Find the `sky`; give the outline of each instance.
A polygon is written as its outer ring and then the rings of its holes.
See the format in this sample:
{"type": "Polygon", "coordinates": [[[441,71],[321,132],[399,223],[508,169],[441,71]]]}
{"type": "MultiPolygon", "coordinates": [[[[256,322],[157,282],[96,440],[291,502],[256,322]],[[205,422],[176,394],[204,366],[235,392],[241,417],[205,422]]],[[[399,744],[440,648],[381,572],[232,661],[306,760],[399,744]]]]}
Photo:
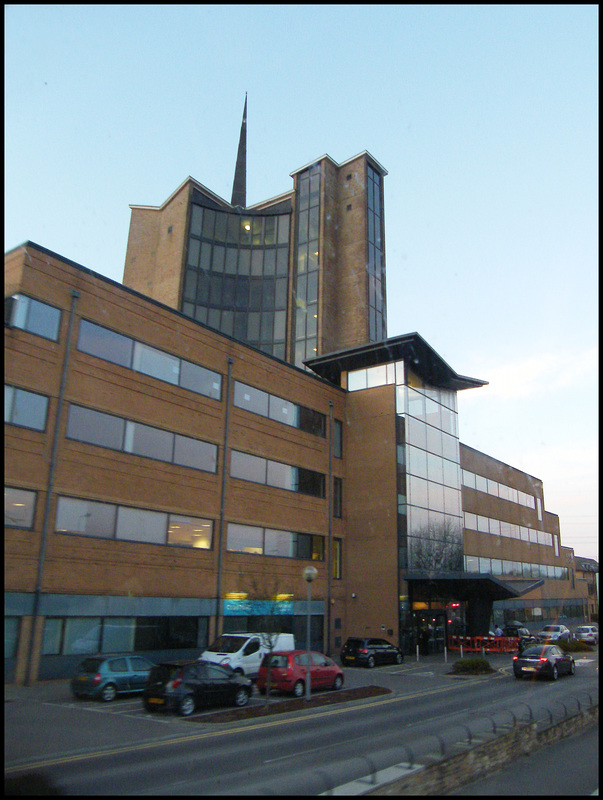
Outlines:
{"type": "Polygon", "coordinates": [[[563,545],[575,548],[576,555],[598,559],[598,7],[592,5],[144,5],[5,5],[5,252],[30,240],[109,278],[122,282],[131,205],[161,205],[189,175],[225,199],[230,200],[244,99],[248,92],[247,202],[251,205],[292,189],[290,173],[326,154],[340,163],[366,150],[384,167],[388,337],[417,331],[458,374],[489,381],[486,387],[459,392],[460,441],[544,481],[545,509],[559,515],[563,545]]]}

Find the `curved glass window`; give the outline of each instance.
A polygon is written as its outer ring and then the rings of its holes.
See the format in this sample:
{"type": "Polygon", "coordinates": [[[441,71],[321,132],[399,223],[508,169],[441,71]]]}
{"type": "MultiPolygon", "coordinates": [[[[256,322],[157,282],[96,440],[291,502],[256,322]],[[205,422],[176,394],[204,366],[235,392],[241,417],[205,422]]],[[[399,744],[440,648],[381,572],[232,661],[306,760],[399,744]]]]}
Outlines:
{"type": "Polygon", "coordinates": [[[197,320],[280,358],[285,358],[285,344],[289,239],[290,220],[288,214],[253,214],[212,210],[194,202],[192,206],[188,240],[187,265],[182,292],[181,311],[197,320]]]}

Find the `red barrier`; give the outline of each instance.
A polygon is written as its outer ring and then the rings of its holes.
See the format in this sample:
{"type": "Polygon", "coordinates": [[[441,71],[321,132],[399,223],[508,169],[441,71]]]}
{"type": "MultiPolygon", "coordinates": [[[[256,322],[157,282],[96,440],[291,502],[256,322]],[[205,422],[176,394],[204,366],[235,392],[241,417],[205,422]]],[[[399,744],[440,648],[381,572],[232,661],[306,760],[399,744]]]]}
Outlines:
{"type": "Polygon", "coordinates": [[[477,636],[473,637],[463,636],[448,636],[448,649],[453,650],[460,650],[462,646],[464,652],[481,652],[483,648],[484,652],[500,653],[510,653],[518,651],[519,637],[491,636],[477,636]]]}

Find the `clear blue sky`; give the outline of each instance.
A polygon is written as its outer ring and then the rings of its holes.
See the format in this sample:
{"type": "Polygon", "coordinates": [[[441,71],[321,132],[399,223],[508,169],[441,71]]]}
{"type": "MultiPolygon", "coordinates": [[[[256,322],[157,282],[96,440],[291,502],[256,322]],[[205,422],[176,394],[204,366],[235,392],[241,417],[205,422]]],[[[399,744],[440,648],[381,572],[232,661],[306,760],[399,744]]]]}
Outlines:
{"type": "Polygon", "coordinates": [[[248,91],[248,203],[255,203],[291,189],[290,172],[327,153],[339,163],[367,149],[386,169],[385,202],[389,337],[417,330],[458,373],[490,381],[489,387],[460,393],[460,440],[545,481],[545,508],[560,515],[563,542],[581,555],[598,559],[598,6],[589,5],[398,6],[399,5],[5,5],[5,251],[29,239],[114,280],[122,280],[131,204],[160,205],[189,174],[228,201],[231,191],[244,97],[248,91]]]}

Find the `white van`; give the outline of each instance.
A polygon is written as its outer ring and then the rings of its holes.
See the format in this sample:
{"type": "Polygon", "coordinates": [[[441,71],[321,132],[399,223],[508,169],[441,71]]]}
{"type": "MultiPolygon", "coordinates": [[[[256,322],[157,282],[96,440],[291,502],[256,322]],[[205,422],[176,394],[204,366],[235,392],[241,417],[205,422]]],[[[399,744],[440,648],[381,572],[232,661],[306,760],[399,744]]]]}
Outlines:
{"type": "Polygon", "coordinates": [[[259,668],[264,656],[271,651],[295,650],[294,634],[286,633],[271,634],[265,633],[227,633],[220,636],[200,655],[199,659],[223,665],[229,665],[233,670],[251,678],[257,676],[259,668]]]}

